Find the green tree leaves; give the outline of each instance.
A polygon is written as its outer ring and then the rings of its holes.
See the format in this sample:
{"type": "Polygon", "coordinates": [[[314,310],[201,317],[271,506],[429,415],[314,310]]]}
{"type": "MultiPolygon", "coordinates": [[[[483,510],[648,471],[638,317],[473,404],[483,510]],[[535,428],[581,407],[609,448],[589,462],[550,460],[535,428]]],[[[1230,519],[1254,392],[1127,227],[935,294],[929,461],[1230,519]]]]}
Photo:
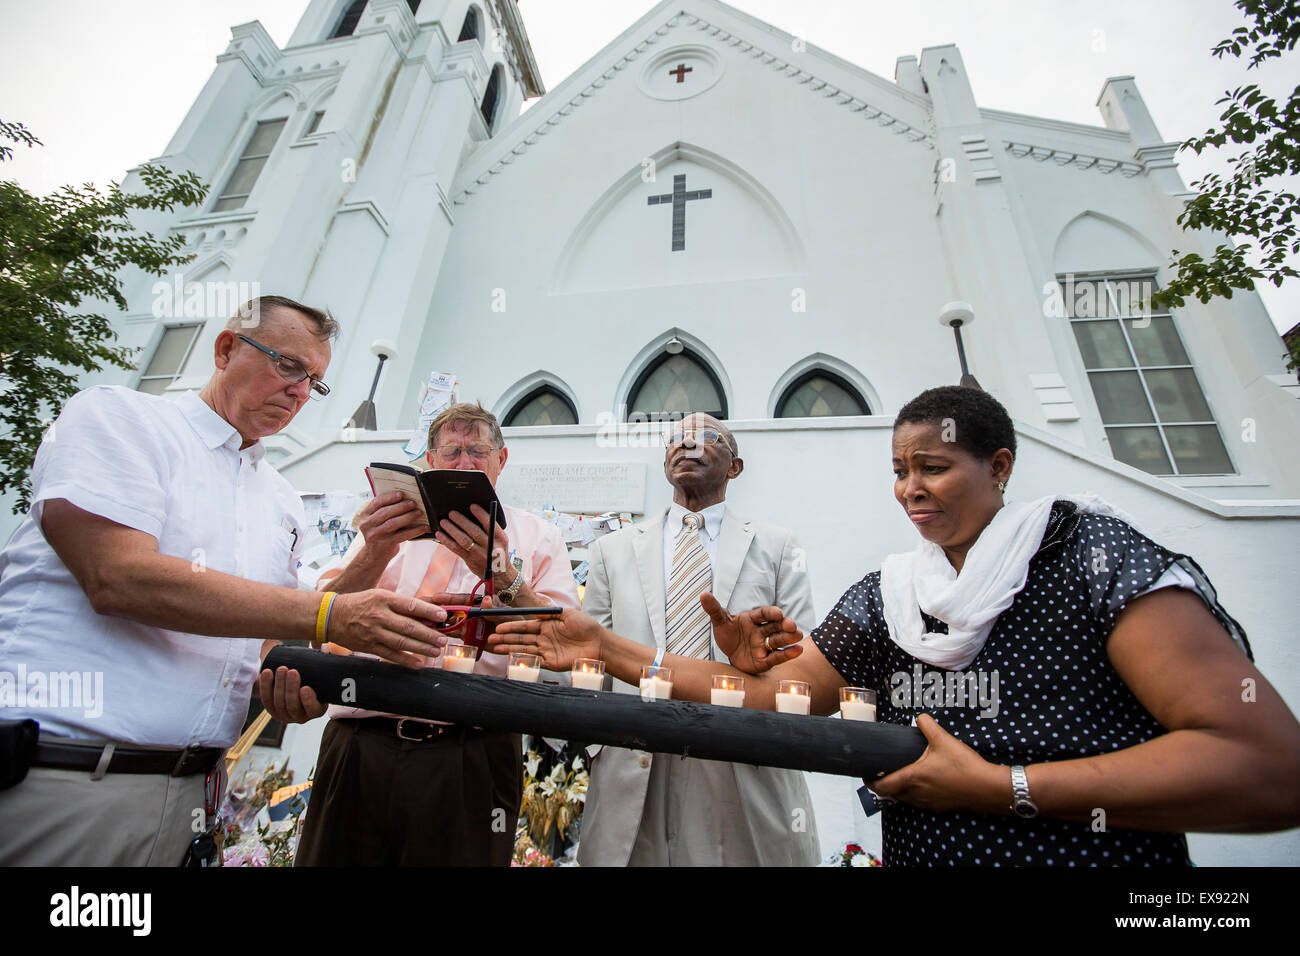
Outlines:
{"type": "MultiPolygon", "coordinates": [[[[1188,296],[1205,303],[1216,297],[1231,298],[1235,290],[1253,290],[1258,280],[1280,286],[1286,279],[1300,276],[1290,261],[1300,250],[1296,217],[1300,202],[1295,194],[1270,183],[1273,179],[1300,174],[1300,85],[1280,104],[1253,83],[1228,92],[1217,104],[1224,107],[1219,126],[1186,141],[1182,147],[1200,154],[1207,149],[1247,147],[1227,160],[1232,172],[1227,177],[1211,172],[1191,185],[1198,195],[1186,204],[1177,221],[1186,230],[1209,230],[1230,236],[1235,242],[1219,244],[1211,257],[1172,251],[1172,278],[1153,297],[1153,307],[1160,309],[1182,306],[1188,296]]],[[[1213,48],[1214,57],[1250,55],[1247,70],[1291,52],[1300,40],[1300,4],[1293,0],[1240,0],[1235,4],[1252,22],[1213,48]]]]}
{"type": "MultiPolygon", "coordinates": [[[[135,210],[167,211],[201,203],[207,188],[194,173],[176,173],[162,166],[144,166],[139,173],[147,192],[126,193],[114,182],[105,191],[89,184],[61,189],[45,197],[35,196],[10,181],[0,182],[0,492],[19,491],[15,513],[27,510],[30,487],[28,474],[45,429],[77,388],[80,375],[110,366],[134,368],[132,351],[113,345],[116,337],[106,313],[127,310],[120,277],[128,265],[157,276],[190,260],[178,234],[162,239],[137,231],[130,218],[135,210]]],[[[41,142],[21,124],[0,121],[0,138],[31,148],[41,142]]],[[[0,160],[12,159],[13,146],[0,146],[0,160]]]]}

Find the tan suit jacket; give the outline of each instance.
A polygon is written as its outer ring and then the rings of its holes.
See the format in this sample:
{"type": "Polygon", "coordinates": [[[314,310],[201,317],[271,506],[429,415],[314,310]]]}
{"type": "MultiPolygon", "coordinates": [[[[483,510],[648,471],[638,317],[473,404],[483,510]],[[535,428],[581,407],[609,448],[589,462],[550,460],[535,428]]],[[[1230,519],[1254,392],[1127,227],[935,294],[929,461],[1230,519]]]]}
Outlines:
{"type": "MultiPolygon", "coordinates": [[[[641,523],[597,540],[589,551],[590,569],[582,608],[610,631],[648,646],[663,646],[665,639],[664,510],[641,523]]],[[[713,594],[732,613],[768,605],[779,605],[807,634],[815,624],[810,582],[796,540],[789,530],[740,518],[727,507],[717,545],[713,594]]],[[[723,862],[747,857],[765,865],[811,865],[817,862],[818,843],[805,776],[796,771],[747,765],[692,761],[733,770],[740,805],[730,810],[745,817],[727,830],[754,848],[701,847],[698,862],[723,862]]],[[[606,747],[595,758],[580,834],[579,859],[582,865],[627,866],[647,804],[647,787],[654,760],[682,760],[680,757],[606,747]]],[[[614,690],[636,694],[637,688],[615,680],[614,690]]],[[[714,660],[727,660],[715,643],[712,648],[714,660]]]]}

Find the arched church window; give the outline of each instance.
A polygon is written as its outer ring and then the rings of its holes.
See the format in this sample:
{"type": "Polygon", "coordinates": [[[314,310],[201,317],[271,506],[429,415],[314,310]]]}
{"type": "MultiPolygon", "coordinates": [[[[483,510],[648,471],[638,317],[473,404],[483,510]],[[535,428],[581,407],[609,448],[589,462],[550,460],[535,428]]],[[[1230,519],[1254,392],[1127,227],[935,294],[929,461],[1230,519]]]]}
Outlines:
{"type": "Polygon", "coordinates": [[[503,419],[503,426],[522,426],[569,425],[579,423],[576,410],[570,401],[553,387],[543,385],[529,393],[516,403],[503,419]]]}
{"type": "Polygon", "coordinates": [[[848,416],[870,415],[870,411],[866,401],[851,384],[841,377],[825,369],[815,368],[802,375],[788,386],[776,405],[776,418],[797,417],[848,416]]]}
{"type": "Polygon", "coordinates": [[[494,132],[494,126],[500,98],[503,70],[499,63],[493,69],[482,100],[481,110],[489,135],[494,132]]]}
{"type": "Polygon", "coordinates": [[[243,208],[287,120],[283,118],[259,121],[256,126],[216,202],[212,208],[213,212],[243,208]]]}
{"type": "Polygon", "coordinates": [[[629,412],[648,416],[669,414],[681,416],[693,412],[708,413],[719,419],[727,418],[726,402],[720,382],[710,367],[691,352],[684,350],[676,354],[666,353],[643,371],[631,389],[627,406],[629,412]]]}
{"type": "Polygon", "coordinates": [[[479,40],[481,37],[479,15],[476,7],[470,6],[466,14],[457,42],[463,42],[469,40],[479,40]]]}
{"type": "Polygon", "coordinates": [[[367,0],[355,0],[347,8],[333,33],[329,39],[351,36],[355,29],[365,9],[367,0]]]}

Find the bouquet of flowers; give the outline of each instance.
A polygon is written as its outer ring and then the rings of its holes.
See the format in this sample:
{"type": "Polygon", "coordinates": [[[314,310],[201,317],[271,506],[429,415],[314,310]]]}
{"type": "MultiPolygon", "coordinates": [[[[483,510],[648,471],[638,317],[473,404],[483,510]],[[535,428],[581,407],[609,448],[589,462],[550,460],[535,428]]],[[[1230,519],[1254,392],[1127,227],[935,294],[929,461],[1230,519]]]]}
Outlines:
{"type": "Polygon", "coordinates": [[[559,760],[545,773],[539,773],[544,758],[531,748],[526,755],[521,816],[517,832],[514,859],[518,866],[549,866],[570,864],[573,848],[561,855],[566,842],[574,836],[583,807],[589,783],[589,774],[580,752],[570,760],[559,760]],[[553,855],[547,855],[542,848],[550,849],[553,855]]]}
{"type": "Polygon", "coordinates": [[[858,843],[847,843],[843,850],[829,857],[823,864],[824,866],[847,867],[879,867],[883,865],[881,860],[874,855],[866,851],[858,843]]]}
{"type": "Polygon", "coordinates": [[[270,764],[262,774],[252,775],[251,770],[245,771],[238,784],[233,784],[223,803],[218,817],[223,849],[222,860],[224,866],[292,866],[299,837],[299,821],[304,809],[300,805],[286,818],[278,821],[262,820],[263,813],[269,806],[273,793],[292,784],[294,775],[286,760],[279,769],[270,764]]]}

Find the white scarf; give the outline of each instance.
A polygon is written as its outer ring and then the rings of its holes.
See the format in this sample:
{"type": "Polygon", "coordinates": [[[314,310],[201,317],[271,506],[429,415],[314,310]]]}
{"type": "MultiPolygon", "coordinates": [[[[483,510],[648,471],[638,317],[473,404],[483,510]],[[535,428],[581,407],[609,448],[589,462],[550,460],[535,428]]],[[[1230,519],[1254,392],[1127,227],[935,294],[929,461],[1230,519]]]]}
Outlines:
{"type": "Polygon", "coordinates": [[[1007,609],[1026,582],[1029,562],[1040,546],[1055,500],[1073,501],[1081,512],[1112,516],[1133,523],[1129,517],[1095,496],[1048,496],[1030,502],[1005,504],[995,515],[966,554],[960,575],[954,570],[941,547],[923,539],[912,552],[889,555],[882,561],[880,585],[885,617],[891,639],[908,654],[936,667],[960,671],[969,666],[980,652],[998,616],[1007,609]],[[948,624],[948,634],[926,633],[921,611],[948,624]]]}

